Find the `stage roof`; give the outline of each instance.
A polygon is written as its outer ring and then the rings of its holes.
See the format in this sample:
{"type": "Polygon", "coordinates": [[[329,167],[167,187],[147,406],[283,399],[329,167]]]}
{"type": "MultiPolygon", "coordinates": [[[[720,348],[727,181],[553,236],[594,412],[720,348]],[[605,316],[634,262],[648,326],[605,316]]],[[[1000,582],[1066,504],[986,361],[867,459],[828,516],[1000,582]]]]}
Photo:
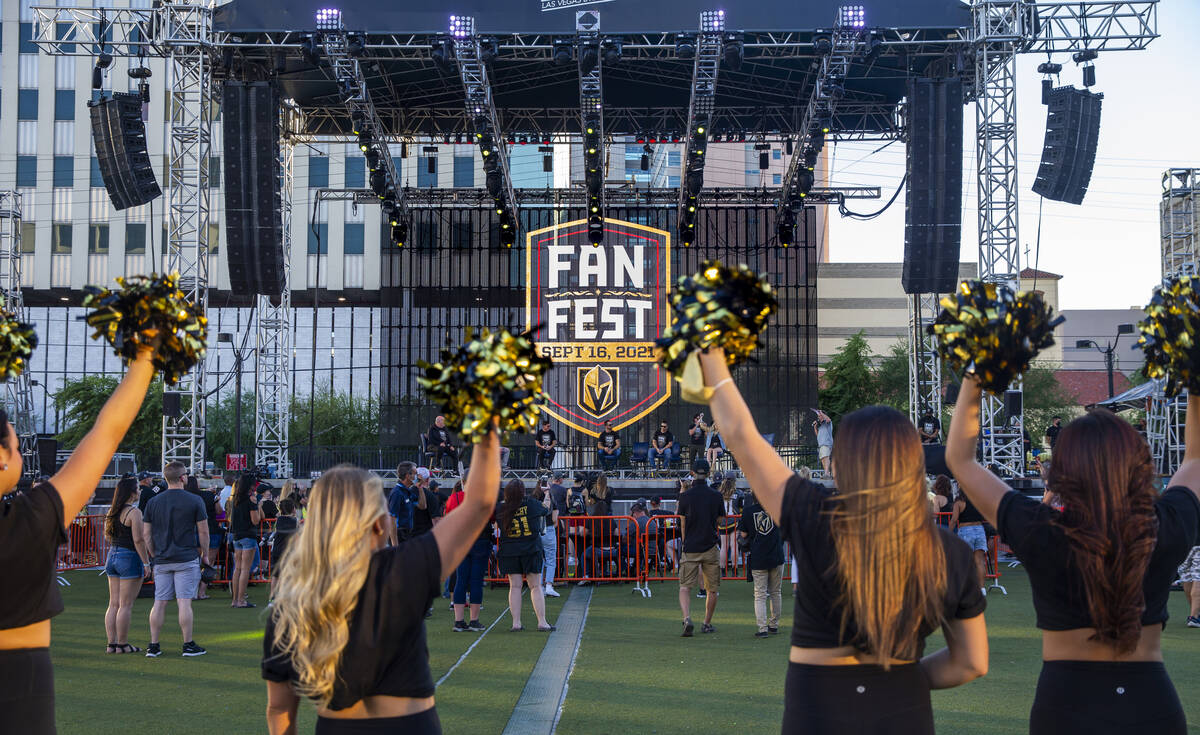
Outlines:
{"type": "MultiPolygon", "coordinates": [[[[681,134],[686,126],[693,62],[676,56],[676,38],[697,32],[701,10],[717,9],[679,0],[609,0],[583,3],[570,0],[468,0],[449,3],[421,0],[392,4],[376,2],[272,2],[236,0],[217,9],[215,25],[223,43],[233,50],[218,61],[218,75],[278,79],[285,94],[305,108],[308,134],[349,136],[349,118],[327,62],[316,68],[301,56],[301,45],[315,29],[315,10],[320,7],[340,6],[346,28],[365,35],[366,50],[361,58],[372,98],[391,136],[437,136],[469,133],[463,86],[455,72],[438,70],[430,55],[432,44],[447,33],[449,14],[473,15],[477,35],[496,41],[499,54],[489,67],[502,131],[513,135],[579,132],[578,70],[575,62],[561,67],[553,62],[554,39],[575,39],[576,11],[594,10],[600,13],[600,37],[621,42],[622,60],[604,66],[605,132],[616,136],[643,133],[681,134]]],[[[743,35],[745,59],[738,71],[722,66],[711,130],[715,133],[797,134],[819,60],[812,41],[831,30],[839,0],[768,0],[733,4],[726,8],[726,31],[743,35]]],[[[854,60],[834,127],[843,137],[895,137],[897,130],[896,105],[905,94],[905,79],[915,75],[958,73],[971,63],[962,57],[969,12],[959,0],[865,0],[867,26],[881,46],[874,57],[854,60]]]]}

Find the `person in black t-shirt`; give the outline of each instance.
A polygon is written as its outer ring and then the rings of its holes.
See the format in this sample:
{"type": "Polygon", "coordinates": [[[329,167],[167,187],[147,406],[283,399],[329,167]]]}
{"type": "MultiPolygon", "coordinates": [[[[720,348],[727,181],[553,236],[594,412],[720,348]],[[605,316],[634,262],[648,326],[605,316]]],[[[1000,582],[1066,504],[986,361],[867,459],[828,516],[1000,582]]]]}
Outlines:
{"type": "Polygon", "coordinates": [[[1044,433],[1052,453],[1054,451],[1061,428],[1062,417],[1056,415],[1044,433]]]}
{"type": "Polygon", "coordinates": [[[705,617],[701,629],[702,634],[716,631],[711,622],[716,607],[721,574],[718,547],[718,523],[725,515],[723,499],[720,493],[710,487],[706,480],[709,469],[707,461],[698,458],[693,466],[694,481],[689,489],[678,496],[678,514],[683,516],[683,534],[679,598],[683,621],[683,638],[692,636],[694,627],[690,617],[691,590],[699,585],[703,576],[703,588],[706,592],[705,617]]]}
{"type": "Polygon", "coordinates": [[[459,461],[459,454],[452,435],[445,425],[445,417],[438,415],[435,420],[427,435],[427,451],[433,454],[432,466],[436,468],[444,469],[443,457],[447,457],[451,460],[452,470],[456,467],[459,461]]]}
{"type": "Polygon", "coordinates": [[[312,488],[305,530],[291,540],[282,563],[263,642],[262,677],[267,680],[267,725],[271,733],[295,732],[300,690],[317,702],[318,733],[403,732],[409,735],[434,735],[442,733],[434,702],[435,689],[429,663],[424,614],[447,573],[461,562],[484,529],[493,510],[500,479],[497,436],[493,430],[476,445],[462,503],[430,532],[398,546],[387,546],[389,518],[380,479],[365,470],[342,464],[324,473],[312,488]],[[337,610],[347,629],[315,624],[327,618],[329,610],[337,610]],[[371,712],[406,712],[398,717],[372,717],[371,712]]]}
{"type": "Polygon", "coordinates": [[[524,484],[520,479],[513,479],[505,487],[503,505],[497,513],[500,536],[498,552],[500,572],[509,578],[509,609],[512,620],[512,631],[524,630],[521,621],[522,581],[528,581],[533,609],[537,618],[539,631],[550,632],[556,628],[546,621],[543,580],[544,558],[541,540],[542,531],[551,514],[543,504],[526,495],[524,484]]]}
{"type": "Polygon", "coordinates": [[[232,608],[252,608],[257,606],[247,599],[248,580],[251,573],[259,540],[259,525],[262,520],[262,497],[254,495],[252,488],[255,481],[251,475],[244,474],[238,478],[231,500],[230,529],[234,551],[234,560],[235,568],[231,580],[232,608]]]}
{"type": "Polygon", "coordinates": [[[416,472],[416,485],[414,489],[418,496],[424,495],[424,507],[421,507],[420,498],[412,509],[412,525],[410,537],[414,537],[432,530],[440,519],[443,512],[438,494],[431,489],[431,474],[429,468],[419,467],[416,472]]]}
{"type": "Polygon", "coordinates": [[[558,443],[555,433],[550,427],[550,420],[543,420],[540,430],[535,435],[535,444],[537,451],[536,464],[538,470],[549,470],[552,466],[558,443]]]}
{"type": "MultiPolygon", "coordinates": [[[[949,434],[946,459],[963,492],[1022,562],[1030,578],[1044,661],[1030,718],[1030,733],[1154,732],[1181,735],[1188,730],[1180,700],[1162,662],[1161,631],[1167,620],[1167,599],[1178,565],[1196,543],[1200,520],[1200,446],[1188,441],[1181,465],[1162,494],[1155,489],[1155,469],[1146,443],[1127,422],[1106,410],[1093,410],[1053,433],[1054,454],[1047,476],[1048,487],[1063,505],[1061,510],[1018,493],[974,460],[982,392],[977,378],[965,376],[949,434]]],[[[1200,430],[1200,394],[1189,395],[1185,437],[1194,438],[1200,430]]]]}
{"type": "Polygon", "coordinates": [[[299,523],[296,514],[296,504],[292,498],[284,498],[279,503],[279,512],[271,538],[269,563],[270,571],[270,594],[273,599],[279,569],[290,541],[295,533],[299,530],[299,523]]]}
{"type": "Polygon", "coordinates": [[[612,427],[612,421],[605,421],[604,431],[600,433],[597,442],[597,457],[599,468],[603,471],[610,471],[615,470],[621,451],[621,445],[619,437],[612,427]]]}
{"type": "Polygon", "coordinates": [[[159,489],[155,483],[155,474],[147,471],[143,471],[138,474],[139,484],[139,496],[138,505],[139,511],[144,514],[146,505],[157,493],[159,489]]]}
{"type": "Polygon", "coordinates": [[[752,490],[750,498],[743,508],[738,525],[739,537],[748,549],[749,555],[748,565],[754,585],[754,605],[757,628],[756,637],[762,638],[777,632],[782,605],[781,587],[784,557],[780,531],[768,514],[755,499],[752,490]]]}
{"type": "Polygon", "coordinates": [[[694,415],[692,424],[688,429],[687,433],[691,459],[693,461],[698,457],[705,456],[705,452],[706,438],[710,430],[709,425],[705,423],[703,412],[699,412],[694,415]]]}
{"type": "Polygon", "coordinates": [[[780,529],[795,553],[797,587],[782,733],[817,732],[835,735],[887,731],[904,735],[933,735],[934,725],[929,689],[955,687],[987,673],[987,640],[983,612],[986,602],[971,571],[970,552],[960,540],[936,526],[928,510],[923,452],[917,432],[909,418],[888,407],[871,406],[843,415],[830,461],[836,473],[836,493],[800,478],[762,437],[730,373],[723,348],[714,347],[698,354],[713,416],[763,510],[780,529]],[[925,639],[941,626],[949,648],[925,656],[925,639]]]}
{"type": "Polygon", "coordinates": [[[926,413],[919,418],[917,422],[917,427],[920,438],[922,444],[938,444],[940,440],[941,428],[941,424],[939,419],[931,413],[926,413]]]}
{"type": "Polygon", "coordinates": [[[658,464],[665,469],[673,455],[675,444],[675,438],[668,428],[666,420],[660,422],[658,431],[653,435],[647,455],[649,465],[653,467],[658,464]]]}
{"type": "MultiPolygon", "coordinates": [[[[221,543],[221,531],[219,523],[216,517],[216,494],[210,489],[201,489],[197,478],[189,475],[185,484],[185,490],[201,499],[204,504],[208,522],[210,557],[215,559],[221,543]]],[[[207,593],[207,584],[201,579],[197,589],[196,600],[210,599],[207,593]]]]}

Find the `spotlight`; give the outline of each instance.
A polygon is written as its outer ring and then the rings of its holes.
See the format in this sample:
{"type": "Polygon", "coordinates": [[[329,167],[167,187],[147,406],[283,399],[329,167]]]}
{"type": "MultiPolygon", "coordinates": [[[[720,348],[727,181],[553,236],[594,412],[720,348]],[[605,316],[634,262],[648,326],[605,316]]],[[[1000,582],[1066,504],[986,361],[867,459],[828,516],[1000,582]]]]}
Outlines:
{"type": "Polygon", "coordinates": [[[622,42],[619,40],[611,39],[605,41],[603,45],[603,62],[605,66],[613,66],[620,62],[622,55],[622,42]]]}
{"type": "Polygon", "coordinates": [[[832,44],[831,39],[827,36],[819,36],[814,39],[814,49],[817,54],[822,56],[827,55],[832,52],[832,44]]]}
{"type": "Polygon", "coordinates": [[[364,153],[369,170],[373,171],[378,168],[380,160],[380,154],[378,150],[372,147],[364,153]]]}
{"type": "Polygon", "coordinates": [[[480,41],[480,60],[485,64],[490,64],[498,57],[498,46],[495,40],[491,39],[480,41]]]}
{"type": "Polygon", "coordinates": [[[113,56],[105,51],[101,51],[96,60],[96,67],[102,69],[106,69],[113,63],[113,56]]]}
{"type": "Polygon", "coordinates": [[[789,247],[794,243],[795,225],[792,221],[790,215],[780,221],[777,225],[777,237],[780,245],[785,248],[789,247]]]}
{"type": "Polygon", "coordinates": [[[350,56],[357,58],[362,56],[365,52],[365,40],[363,36],[355,34],[348,37],[347,44],[347,51],[350,56]]]}
{"type": "Polygon", "coordinates": [[[359,136],[366,130],[366,116],[361,112],[357,111],[352,114],[352,132],[355,136],[359,136]]]}
{"type": "Polygon", "coordinates": [[[650,162],[649,155],[645,153],[643,153],[640,158],[640,169],[643,171],[648,171],[650,162]]]}
{"type": "Polygon", "coordinates": [[[813,172],[807,169],[801,169],[796,176],[796,191],[802,197],[807,196],[813,185],[815,180],[813,172]]]}
{"type": "Polygon", "coordinates": [[[493,170],[486,173],[486,188],[490,196],[494,197],[498,197],[502,194],[503,178],[500,170],[493,170]]]}
{"type": "Polygon", "coordinates": [[[681,34],[677,37],[676,44],[676,54],[679,59],[686,60],[690,60],[695,57],[696,51],[695,38],[690,34],[681,34]]]}
{"type": "Polygon", "coordinates": [[[556,39],[553,43],[553,59],[555,64],[559,66],[565,66],[570,64],[573,58],[572,45],[571,41],[567,39],[556,39]]]}
{"type": "Polygon", "coordinates": [[[474,34],[473,17],[467,16],[451,15],[449,28],[452,36],[456,39],[465,39],[474,34]]]}
{"type": "Polygon", "coordinates": [[[686,191],[689,196],[697,196],[700,192],[703,186],[703,172],[697,170],[688,172],[685,178],[686,191]]]}
{"type": "Polygon", "coordinates": [[[385,169],[381,168],[372,171],[369,179],[370,187],[375,194],[382,198],[387,188],[387,174],[385,169]]]}
{"type": "Polygon", "coordinates": [[[404,222],[399,222],[399,223],[391,227],[391,240],[393,244],[398,247],[403,247],[408,237],[408,225],[404,222]]]}
{"type": "Polygon", "coordinates": [[[437,68],[442,71],[448,73],[453,71],[451,59],[453,53],[451,43],[448,39],[441,39],[436,41],[432,44],[430,54],[432,60],[437,68]]]}
{"type": "Polygon", "coordinates": [[[725,27],[725,10],[718,10],[714,11],[701,11],[701,27],[704,32],[722,31],[725,27]]]}
{"type": "Polygon", "coordinates": [[[342,29],[342,17],[340,9],[336,8],[322,8],[317,10],[316,15],[316,26],[318,30],[325,31],[336,31],[342,29]]]}
{"type": "Polygon", "coordinates": [[[302,57],[312,66],[317,67],[321,65],[322,52],[319,34],[313,34],[308,37],[302,45],[301,49],[302,57]]]}
{"type": "Polygon", "coordinates": [[[865,8],[861,5],[844,5],[839,7],[838,18],[838,27],[843,28],[847,28],[860,29],[865,28],[865,8]]]}
{"type": "Polygon", "coordinates": [[[597,67],[599,63],[599,51],[596,43],[587,43],[580,50],[580,74],[584,76],[591,74],[597,67]]]}
{"type": "Polygon", "coordinates": [[[744,43],[735,35],[731,35],[726,40],[723,52],[725,66],[731,70],[736,71],[741,68],[744,58],[744,43]]]}
{"type": "Polygon", "coordinates": [[[98,64],[93,68],[92,77],[92,90],[100,90],[103,86],[103,69],[98,64]]]}
{"type": "Polygon", "coordinates": [[[588,231],[587,236],[589,241],[594,247],[598,247],[602,243],[604,236],[603,218],[597,215],[589,218],[588,231]]]}

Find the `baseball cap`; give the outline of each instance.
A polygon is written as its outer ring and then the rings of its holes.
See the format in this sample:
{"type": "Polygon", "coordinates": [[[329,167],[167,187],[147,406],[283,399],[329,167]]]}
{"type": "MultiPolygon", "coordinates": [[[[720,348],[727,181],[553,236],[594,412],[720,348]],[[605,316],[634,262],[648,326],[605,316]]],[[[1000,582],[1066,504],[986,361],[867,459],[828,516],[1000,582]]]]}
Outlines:
{"type": "Polygon", "coordinates": [[[643,502],[639,501],[634,503],[631,507],[631,511],[636,511],[641,510],[639,511],[646,512],[646,506],[643,502]]]}
{"type": "Polygon", "coordinates": [[[555,470],[552,476],[554,480],[560,480],[565,477],[565,473],[561,470],[555,470]]]}
{"type": "Polygon", "coordinates": [[[416,473],[419,479],[426,480],[430,478],[431,474],[429,469],[425,467],[419,467],[416,469],[416,473]]]}
{"type": "Polygon", "coordinates": [[[708,474],[710,470],[710,464],[706,459],[698,458],[693,462],[693,471],[699,473],[708,474]]]}
{"type": "Polygon", "coordinates": [[[662,500],[661,496],[654,496],[651,500],[652,505],[653,504],[661,504],[662,500]]]}
{"type": "Polygon", "coordinates": [[[150,471],[145,470],[138,473],[137,478],[140,480],[155,478],[156,474],[150,471]]]}

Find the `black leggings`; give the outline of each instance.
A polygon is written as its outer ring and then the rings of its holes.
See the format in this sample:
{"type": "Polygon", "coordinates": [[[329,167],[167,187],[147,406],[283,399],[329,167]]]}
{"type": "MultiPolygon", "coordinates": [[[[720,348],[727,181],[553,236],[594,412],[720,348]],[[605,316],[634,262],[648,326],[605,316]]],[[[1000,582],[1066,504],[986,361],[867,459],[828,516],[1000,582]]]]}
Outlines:
{"type": "Polygon", "coordinates": [[[427,710],[416,714],[398,717],[357,719],[343,719],[318,717],[315,735],[442,735],[441,724],[434,706],[427,710]]]}
{"type": "Polygon", "coordinates": [[[887,672],[879,665],[823,666],[789,663],[785,689],[785,707],[782,730],[783,735],[933,735],[934,727],[928,679],[917,663],[892,666],[887,672]]]}
{"type": "Polygon", "coordinates": [[[1174,687],[1162,662],[1116,662],[1046,661],[1043,665],[1030,718],[1030,735],[1105,735],[1131,732],[1158,735],[1185,735],[1187,729],[1185,715],[1174,687]]]}
{"type": "Polygon", "coordinates": [[[53,671],[48,648],[0,650],[0,735],[55,735],[54,698],[53,671]]]}

